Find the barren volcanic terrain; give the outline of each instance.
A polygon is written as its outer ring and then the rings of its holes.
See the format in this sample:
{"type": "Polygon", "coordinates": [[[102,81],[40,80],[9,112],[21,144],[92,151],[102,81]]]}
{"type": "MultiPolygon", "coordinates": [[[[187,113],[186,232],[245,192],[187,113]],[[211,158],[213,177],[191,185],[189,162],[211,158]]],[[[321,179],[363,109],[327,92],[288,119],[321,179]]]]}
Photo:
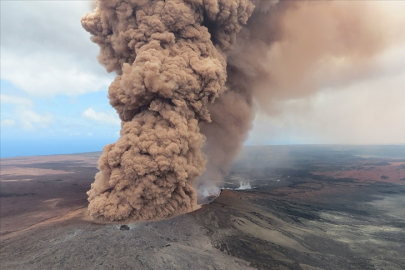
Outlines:
{"type": "Polygon", "coordinates": [[[109,224],[96,224],[86,216],[87,198],[86,193],[97,171],[96,163],[100,153],[10,158],[1,159],[0,206],[1,213],[0,228],[0,269],[7,269],[304,269],[405,269],[405,146],[262,146],[258,147],[246,147],[226,178],[221,195],[195,212],[165,220],[153,222],[109,224]],[[240,187],[252,189],[235,190],[240,187]]]}

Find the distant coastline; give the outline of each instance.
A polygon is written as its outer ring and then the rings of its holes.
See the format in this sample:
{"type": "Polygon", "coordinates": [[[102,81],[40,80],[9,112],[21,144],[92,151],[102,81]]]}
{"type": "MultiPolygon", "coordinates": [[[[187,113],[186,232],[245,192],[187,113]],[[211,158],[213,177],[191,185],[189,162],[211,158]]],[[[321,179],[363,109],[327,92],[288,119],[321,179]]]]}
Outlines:
{"type": "MultiPolygon", "coordinates": [[[[0,158],[12,158],[28,156],[68,155],[97,156],[101,155],[103,146],[115,141],[112,139],[105,139],[103,140],[94,140],[78,141],[72,140],[60,142],[54,141],[42,141],[38,140],[30,141],[1,141],[1,147],[0,158]]],[[[327,145],[319,144],[310,144],[304,145],[269,145],[251,146],[253,145],[244,146],[244,151],[249,151],[249,149],[264,148],[273,148],[275,156],[280,151],[291,151],[295,153],[309,150],[323,155],[328,153],[328,151],[336,151],[355,156],[365,158],[381,157],[388,158],[405,158],[405,144],[389,145],[349,145],[331,144],[327,145]]]]}

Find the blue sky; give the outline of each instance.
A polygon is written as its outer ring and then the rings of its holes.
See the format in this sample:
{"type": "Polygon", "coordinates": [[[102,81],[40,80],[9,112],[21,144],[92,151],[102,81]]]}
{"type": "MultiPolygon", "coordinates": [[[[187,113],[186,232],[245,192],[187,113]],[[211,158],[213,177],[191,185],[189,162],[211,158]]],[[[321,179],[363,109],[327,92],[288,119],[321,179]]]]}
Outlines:
{"type": "MultiPolygon", "coordinates": [[[[97,61],[98,47],[89,40],[90,35],[81,28],[80,17],[93,9],[88,1],[1,1],[1,157],[71,153],[101,151],[104,145],[116,141],[119,135],[120,122],[115,111],[109,104],[107,96],[108,86],[114,78],[114,74],[108,74],[97,61]]],[[[286,100],[278,103],[278,113],[274,115],[263,113],[259,108],[253,129],[246,144],[302,144],[325,143],[386,144],[405,144],[405,47],[401,44],[383,52],[377,60],[379,69],[372,74],[339,89],[333,89],[327,86],[313,95],[302,99],[286,100]]]]}
{"type": "Polygon", "coordinates": [[[89,2],[45,2],[41,1],[15,2],[1,2],[1,157],[101,151],[105,144],[115,142],[119,135],[120,123],[114,109],[108,104],[107,89],[114,76],[106,72],[97,62],[98,47],[89,40],[89,35],[81,28],[80,21],[81,16],[91,9],[89,2]]]}
{"type": "Polygon", "coordinates": [[[113,142],[118,138],[120,127],[120,122],[115,112],[109,105],[107,95],[107,88],[103,87],[98,91],[75,96],[69,96],[60,94],[53,97],[32,97],[6,80],[1,80],[2,97],[1,116],[1,157],[27,155],[73,153],[95,151],[100,151],[105,144],[113,142]]]}

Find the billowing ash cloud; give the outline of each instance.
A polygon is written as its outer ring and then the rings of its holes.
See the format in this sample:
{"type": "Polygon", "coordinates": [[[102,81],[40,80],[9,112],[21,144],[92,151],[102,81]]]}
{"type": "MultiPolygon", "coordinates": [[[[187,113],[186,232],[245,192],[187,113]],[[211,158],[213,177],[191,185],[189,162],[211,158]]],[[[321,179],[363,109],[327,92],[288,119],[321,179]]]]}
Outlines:
{"type": "Polygon", "coordinates": [[[110,221],[128,219],[146,220],[166,217],[194,210],[197,206],[197,195],[192,183],[204,170],[206,162],[201,150],[205,140],[200,131],[199,123],[211,121],[208,105],[226,91],[226,52],[235,40],[237,33],[247,21],[254,7],[248,0],[216,1],[181,1],[177,0],[155,1],[142,0],[134,1],[98,1],[95,12],[82,17],[82,26],[93,35],[92,40],[101,46],[99,61],[110,71],[116,71],[118,75],[109,88],[110,103],[117,111],[122,121],[121,137],[116,143],[106,146],[99,161],[100,172],[96,173],[95,181],[89,192],[89,213],[93,218],[110,221]]]}
{"type": "Polygon", "coordinates": [[[389,47],[400,44],[405,40],[404,29],[405,19],[387,20],[391,15],[382,2],[357,1],[272,1],[258,0],[253,2],[255,9],[247,23],[242,28],[232,49],[227,53],[227,91],[213,104],[209,105],[212,122],[201,124],[201,130],[207,141],[203,150],[209,157],[205,173],[195,182],[199,190],[215,194],[219,190],[233,160],[237,155],[248,135],[255,112],[259,110],[271,116],[281,113],[284,102],[310,96],[325,87],[333,88],[338,86],[347,85],[365,77],[372,76],[379,72],[380,67],[376,62],[376,57],[389,47]]]}
{"type": "Polygon", "coordinates": [[[109,88],[110,103],[117,111],[122,121],[121,136],[118,141],[105,147],[99,161],[99,170],[89,193],[89,213],[94,219],[112,221],[128,219],[143,220],[163,218],[195,210],[197,206],[197,193],[195,188],[214,191],[220,184],[232,161],[238,153],[251,127],[257,107],[272,113],[271,105],[276,101],[311,94],[329,81],[336,83],[349,80],[343,75],[353,73],[347,71],[358,70],[355,76],[360,76],[370,70],[370,59],[389,43],[384,34],[379,32],[379,28],[368,27],[369,15],[356,4],[352,6],[328,1],[317,3],[287,1],[229,0],[102,0],[96,3],[95,11],[82,17],[82,26],[92,34],[92,41],[100,45],[99,61],[110,72],[115,71],[118,75],[109,88]],[[302,22],[308,19],[308,13],[315,22],[318,16],[328,23],[323,27],[314,27],[313,32],[305,32],[302,28],[302,22]],[[340,63],[333,69],[326,70],[318,68],[333,62],[340,63]]]}

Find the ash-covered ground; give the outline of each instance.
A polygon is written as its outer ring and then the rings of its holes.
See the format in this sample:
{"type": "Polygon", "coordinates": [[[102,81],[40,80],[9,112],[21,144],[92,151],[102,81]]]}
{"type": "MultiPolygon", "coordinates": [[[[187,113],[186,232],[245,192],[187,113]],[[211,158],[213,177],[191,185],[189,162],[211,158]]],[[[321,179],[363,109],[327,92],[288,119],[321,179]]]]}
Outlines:
{"type": "Polygon", "coordinates": [[[0,269],[256,269],[405,269],[405,146],[262,146],[258,147],[247,147],[234,165],[225,181],[221,195],[211,203],[192,213],[156,222],[108,224],[97,224],[88,219],[86,214],[87,200],[86,192],[93,181],[99,153],[71,155],[11,158],[1,159],[0,224],[0,269]],[[241,186],[252,189],[233,190],[241,186]]]}

